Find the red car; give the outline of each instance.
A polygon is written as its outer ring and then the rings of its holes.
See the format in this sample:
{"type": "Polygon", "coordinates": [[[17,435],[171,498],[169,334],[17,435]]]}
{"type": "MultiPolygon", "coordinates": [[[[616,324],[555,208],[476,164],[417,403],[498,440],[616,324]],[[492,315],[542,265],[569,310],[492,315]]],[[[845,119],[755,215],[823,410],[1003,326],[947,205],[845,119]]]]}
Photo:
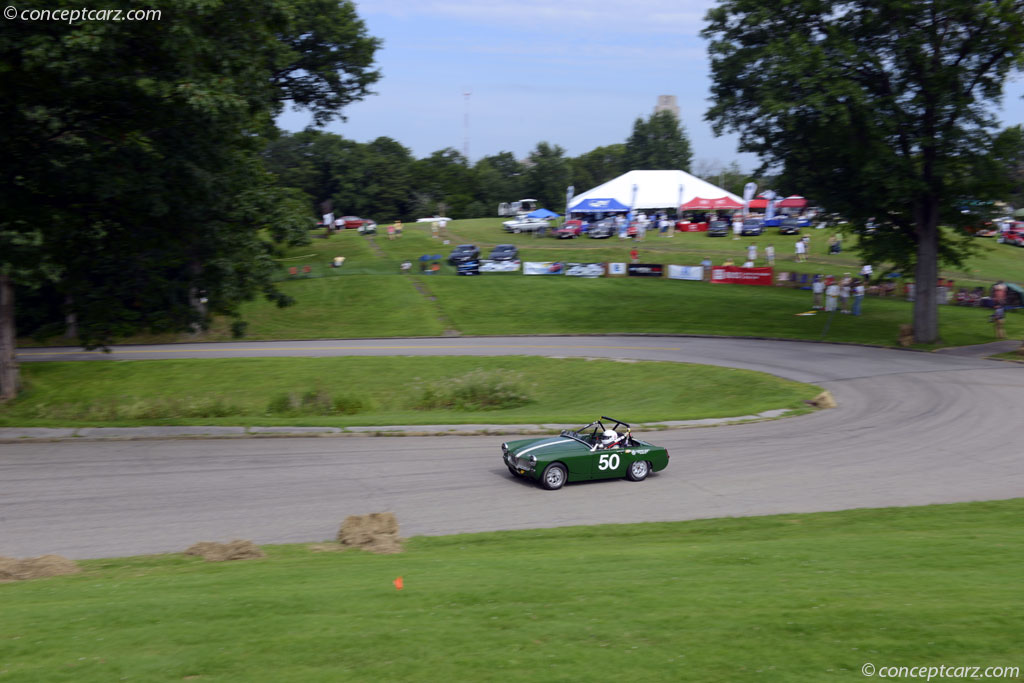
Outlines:
{"type": "Polygon", "coordinates": [[[340,220],[342,221],[345,229],[357,229],[366,224],[374,223],[374,221],[367,219],[363,219],[356,216],[343,216],[340,220]]]}
{"type": "Polygon", "coordinates": [[[562,225],[552,230],[551,235],[552,237],[561,238],[573,238],[582,234],[582,220],[568,220],[562,225]]]}
{"type": "Polygon", "coordinates": [[[1001,233],[997,239],[1000,242],[1017,246],[1024,246],[1024,224],[1020,223],[1015,223],[1008,231],[1001,233]]]}

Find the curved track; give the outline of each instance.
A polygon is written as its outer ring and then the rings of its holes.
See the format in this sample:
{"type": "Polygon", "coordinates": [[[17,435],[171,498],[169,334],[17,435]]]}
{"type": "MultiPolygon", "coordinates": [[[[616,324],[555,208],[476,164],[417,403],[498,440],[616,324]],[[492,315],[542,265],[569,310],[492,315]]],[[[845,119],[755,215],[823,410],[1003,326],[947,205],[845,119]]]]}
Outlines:
{"type": "Polygon", "coordinates": [[[1024,476],[1019,447],[1019,407],[1024,404],[1024,366],[955,356],[847,346],[750,340],[658,337],[518,337],[402,340],[372,340],[121,347],[106,356],[61,349],[29,349],[18,354],[21,361],[85,358],[221,357],[267,355],[535,355],[683,361],[753,369],[829,388],[840,407],[786,420],[656,433],[650,440],[667,446],[673,458],[668,469],[641,483],[606,481],[572,485],[553,493],[511,478],[499,460],[500,437],[301,438],[240,440],[0,444],[0,555],[26,556],[54,552],[77,558],[178,551],[199,540],[250,538],[259,543],[314,541],[332,537],[344,516],[384,510],[397,512],[404,536],[583,524],[651,521],[939,503],[1024,496],[1024,476]]]}

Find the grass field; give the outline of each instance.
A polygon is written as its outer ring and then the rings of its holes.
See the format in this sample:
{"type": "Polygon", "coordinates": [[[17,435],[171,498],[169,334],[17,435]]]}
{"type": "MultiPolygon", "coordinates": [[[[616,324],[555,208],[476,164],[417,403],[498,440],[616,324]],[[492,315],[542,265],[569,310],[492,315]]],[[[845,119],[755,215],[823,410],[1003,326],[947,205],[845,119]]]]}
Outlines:
{"type": "Polygon", "coordinates": [[[27,390],[15,401],[0,407],[0,426],[131,426],[152,424],[203,425],[305,425],[322,426],[493,423],[502,424],[587,423],[603,413],[639,422],[748,415],[771,409],[807,410],[803,402],[821,392],[820,388],[746,370],[663,362],[618,363],[613,361],[512,356],[508,357],[347,357],[68,362],[25,364],[22,368],[27,390]]]}
{"type": "Polygon", "coordinates": [[[861,666],[1024,666],[1019,578],[1024,556],[1024,499],[984,503],[638,525],[584,527],[410,539],[403,554],[380,556],[355,551],[314,553],[307,546],[271,546],[265,559],[215,564],[179,555],[84,561],[79,575],[0,585],[0,676],[11,681],[99,683],[118,680],[281,681],[779,681],[863,680],[861,666]],[[404,589],[397,592],[391,581],[403,576],[404,589]]]}
{"type": "MultiPolygon", "coordinates": [[[[249,325],[246,338],[251,340],[431,336],[447,334],[642,333],[700,334],[832,340],[895,346],[900,325],[910,322],[912,304],[901,299],[866,297],[861,318],[836,315],[827,328],[824,316],[796,316],[810,308],[810,292],[789,287],[749,287],[638,278],[586,280],[563,277],[525,277],[519,274],[492,274],[474,278],[457,278],[444,260],[454,243],[477,243],[486,254],[495,243],[517,243],[525,260],[626,261],[633,241],[576,239],[562,240],[504,233],[497,218],[451,222],[446,235],[450,246],[431,238],[428,224],[406,226],[404,237],[390,242],[383,234],[370,238],[349,230],[292,250],[281,262],[281,288],[296,299],[297,305],[283,310],[259,300],[242,308],[249,325]],[[420,255],[441,256],[442,273],[425,277],[417,272],[420,255]],[[402,260],[414,261],[413,274],[399,275],[402,260]],[[346,256],[343,268],[330,268],[332,257],[346,256]],[[300,275],[287,275],[294,266],[300,275]],[[301,274],[308,264],[310,276],[301,274]]],[[[810,261],[798,265],[792,261],[793,236],[768,235],[736,241],[693,233],[666,238],[652,235],[637,245],[643,261],[696,265],[706,255],[718,264],[728,256],[740,259],[747,243],[775,244],[779,255],[777,269],[805,274],[858,272],[860,264],[850,248],[839,255],[827,256],[827,232],[813,230],[810,261]]],[[[963,285],[990,283],[997,279],[1024,282],[1024,250],[979,238],[979,253],[965,272],[943,273],[963,285]]],[[[995,339],[986,310],[943,305],[940,309],[942,346],[982,343],[995,339]]],[[[224,341],[231,339],[226,323],[219,323],[203,335],[139,336],[131,342],[224,341]]],[[[1024,314],[1011,312],[1006,324],[1009,337],[1024,337],[1024,314]]],[[[21,346],[39,345],[23,338],[21,346]]]]}

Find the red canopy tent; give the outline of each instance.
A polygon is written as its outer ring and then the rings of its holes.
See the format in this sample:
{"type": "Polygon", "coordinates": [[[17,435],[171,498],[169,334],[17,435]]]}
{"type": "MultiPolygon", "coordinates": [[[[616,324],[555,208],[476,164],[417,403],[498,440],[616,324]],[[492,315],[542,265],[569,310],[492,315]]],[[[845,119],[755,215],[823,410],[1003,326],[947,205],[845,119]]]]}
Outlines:
{"type": "Polygon", "coordinates": [[[808,202],[804,197],[797,195],[793,195],[785,198],[777,203],[777,206],[781,208],[805,208],[808,202]]]}
{"type": "Polygon", "coordinates": [[[749,209],[766,209],[768,204],[768,200],[762,199],[752,199],[749,204],[749,209]]]}
{"type": "Polygon", "coordinates": [[[680,210],[725,210],[742,208],[742,204],[724,195],[723,197],[711,199],[696,197],[680,206],[680,210]]]}

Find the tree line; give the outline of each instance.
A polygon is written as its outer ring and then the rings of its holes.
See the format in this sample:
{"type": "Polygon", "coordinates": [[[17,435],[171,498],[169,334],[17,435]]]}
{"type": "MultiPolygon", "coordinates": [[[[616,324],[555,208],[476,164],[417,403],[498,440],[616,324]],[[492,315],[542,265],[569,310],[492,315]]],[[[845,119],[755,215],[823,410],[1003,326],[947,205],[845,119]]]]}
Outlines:
{"type": "MultiPolygon", "coordinates": [[[[442,213],[452,218],[471,218],[496,215],[498,204],[528,197],[537,199],[541,205],[556,211],[564,210],[566,188],[571,185],[583,192],[633,169],[690,169],[692,158],[691,143],[676,115],[664,110],[636,120],[626,142],[601,146],[577,157],[568,157],[563,147],[544,141],[538,143],[525,159],[519,160],[509,151],[486,156],[473,163],[453,147],[442,149],[416,160],[409,149],[391,137],[381,137],[365,144],[352,141],[333,133],[312,129],[294,133],[283,132],[269,143],[263,155],[267,166],[282,186],[302,192],[309,207],[318,213],[322,201],[331,200],[336,215],[356,215],[382,221],[413,219],[442,213]]],[[[735,166],[728,175],[731,184],[742,192],[743,178],[735,166]]]]}

